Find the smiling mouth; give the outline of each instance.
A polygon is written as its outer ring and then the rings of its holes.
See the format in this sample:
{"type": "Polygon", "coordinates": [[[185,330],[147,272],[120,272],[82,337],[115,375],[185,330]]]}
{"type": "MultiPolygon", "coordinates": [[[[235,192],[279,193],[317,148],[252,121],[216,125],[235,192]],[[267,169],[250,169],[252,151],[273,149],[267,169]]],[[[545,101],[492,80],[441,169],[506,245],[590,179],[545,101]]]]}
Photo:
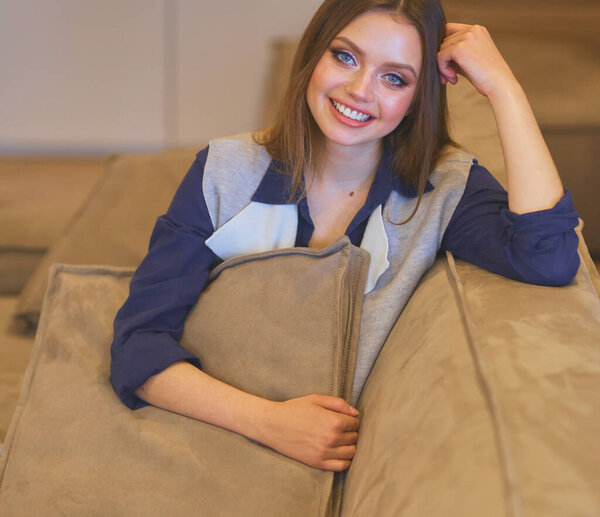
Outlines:
{"type": "Polygon", "coordinates": [[[363,122],[367,121],[372,118],[370,115],[357,111],[345,106],[345,105],[336,101],[332,99],[329,99],[335,109],[341,114],[351,119],[356,121],[363,122]]]}

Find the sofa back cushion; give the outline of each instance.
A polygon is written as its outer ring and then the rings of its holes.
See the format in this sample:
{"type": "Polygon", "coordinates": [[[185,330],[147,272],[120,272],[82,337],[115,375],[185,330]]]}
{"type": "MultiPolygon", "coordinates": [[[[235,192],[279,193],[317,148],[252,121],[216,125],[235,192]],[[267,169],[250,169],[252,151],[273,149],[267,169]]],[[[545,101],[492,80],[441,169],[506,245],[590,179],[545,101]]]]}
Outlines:
{"type": "Polygon", "coordinates": [[[342,516],[415,517],[442,515],[501,517],[508,515],[543,515],[547,517],[600,515],[600,448],[596,445],[600,431],[600,300],[594,286],[596,271],[590,268],[585,245],[581,240],[582,265],[572,285],[560,288],[536,286],[512,281],[460,261],[439,259],[423,279],[402,313],[381,352],[357,404],[362,415],[357,452],[346,479],[342,516]]]}
{"type": "Polygon", "coordinates": [[[0,295],[15,294],[19,293],[50,247],[61,234],[83,205],[87,197],[105,172],[108,158],[79,159],[75,158],[0,157],[0,295]]]}
{"type": "Polygon", "coordinates": [[[37,324],[48,281],[49,267],[54,263],[64,263],[80,265],[95,264],[133,267],[138,265],[146,254],[151,233],[157,217],[165,212],[180,182],[194,159],[196,149],[183,149],[156,153],[150,153],[115,156],[108,163],[106,172],[86,201],[85,205],[49,250],[25,285],[17,306],[17,315],[29,322],[34,328],[37,324]]]}

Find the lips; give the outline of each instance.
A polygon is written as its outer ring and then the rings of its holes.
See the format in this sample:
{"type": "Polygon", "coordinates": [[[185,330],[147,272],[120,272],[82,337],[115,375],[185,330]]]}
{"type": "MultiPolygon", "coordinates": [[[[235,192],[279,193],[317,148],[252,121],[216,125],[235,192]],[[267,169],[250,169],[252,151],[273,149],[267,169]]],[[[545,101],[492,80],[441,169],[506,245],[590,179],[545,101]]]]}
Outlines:
{"type": "Polygon", "coordinates": [[[360,108],[340,102],[334,99],[329,98],[331,108],[334,115],[340,122],[352,127],[362,127],[368,124],[376,118],[373,114],[360,108]]]}

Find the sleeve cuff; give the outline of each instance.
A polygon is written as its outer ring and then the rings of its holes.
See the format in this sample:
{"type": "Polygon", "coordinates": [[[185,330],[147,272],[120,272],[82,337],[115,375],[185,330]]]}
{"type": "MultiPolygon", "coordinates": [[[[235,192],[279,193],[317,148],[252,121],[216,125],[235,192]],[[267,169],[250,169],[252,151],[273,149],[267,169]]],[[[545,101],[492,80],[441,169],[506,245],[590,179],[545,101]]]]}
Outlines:
{"type": "Polygon", "coordinates": [[[131,409],[136,409],[150,405],[135,395],[135,390],[145,383],[148,378],[159,373],[175,362],[186,361],[200,369],[201,365],[199,359],[182,347],[169,334],[149,331],[133,333],[128,340],[125,347],[116,355],[112,357],[110,380],[117,394],[124,404],[131,409]]]}
{"type": "Polygon", "coordinates": [[[574,215],[577,216],[577,212],[576,212],[571,194],[569,190],[565,190],[563,196],[557,201],[553,207],[541,210],[518,214],[509,210],[506,211],[514,218],[525,220],[532,219],[549,214],[574,215]]]}
{"type": "Polygon", "coordinates": [[[536,234],[542,238],[548,236],[570,231],[578,225],[578,213],[574,208],[572,196],[567,189],[561,199],[557,201],[553,207],[542,210],[520,214],[513,212],[508,209],[502,210],[501,215],[506,227],[511,229],[512,235],[529,235],[536,234]]]}

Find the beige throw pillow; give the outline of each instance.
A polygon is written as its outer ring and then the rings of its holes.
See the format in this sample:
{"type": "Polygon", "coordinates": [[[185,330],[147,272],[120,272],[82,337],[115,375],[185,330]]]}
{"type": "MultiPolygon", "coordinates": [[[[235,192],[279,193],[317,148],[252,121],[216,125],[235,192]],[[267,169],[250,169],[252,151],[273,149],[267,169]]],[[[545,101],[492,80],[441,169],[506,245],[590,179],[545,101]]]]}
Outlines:
{"type": "MultiPolygon", "coordinates": [[[[150,406],[132,412],[118,400],[109,382],[109,350],[115,313],[126,298],[131,269],[55,265],[52,270],[36,343],[21,397],[0,461],[0,517],[107,516],[189,515],[224,516],[327,516],[339,503],[339,490],[332,491],[334,473],[309,467],[232,432],[150,406]]],[[[344,238],[325,250],[287,249],[228,260],[213,272],[213,280],[187,320],[183,340],[202,357],[206,371],[250,392],[278,400],[315,392],[349,398],[369,255],[344,238]]]]}

